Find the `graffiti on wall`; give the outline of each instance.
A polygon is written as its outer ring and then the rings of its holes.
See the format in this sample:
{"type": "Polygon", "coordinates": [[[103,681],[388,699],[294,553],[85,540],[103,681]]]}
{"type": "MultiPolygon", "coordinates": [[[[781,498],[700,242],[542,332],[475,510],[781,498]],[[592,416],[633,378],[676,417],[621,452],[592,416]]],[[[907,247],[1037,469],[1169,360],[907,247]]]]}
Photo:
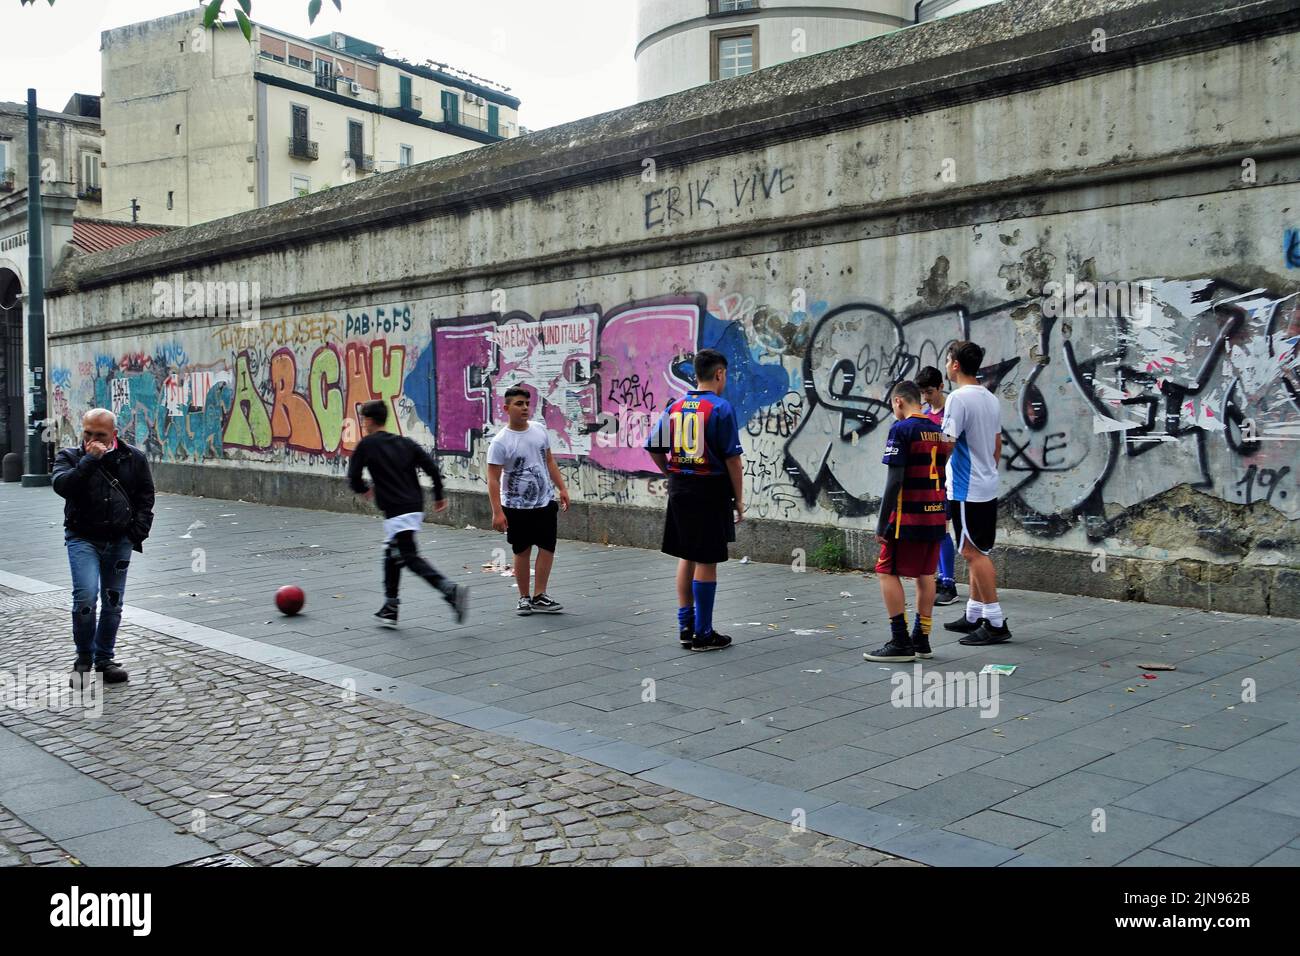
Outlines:
{"type": "Polygon", "coordinates": [[[941,367],[949,343],[972,338],[987,349],[980,382],[1004,399],[1001,496],[1018,502],[1025,525],[1060,531],[1074,517],[1092,518],[1097,534],[1105,531],[1105,502],[1129,507],[1182,484],[1243,504],[1264,499],[1289,516],[1300,517],[1300,495],[1293,470],[1300,433],[1300,364],[1296,351],[1300,312],[1296,296],[1281,298],[1216,280],[1151,283],[1156,305],[1139,320],[1121,313],[1062,320],[1026,308],[1024,298],[972,312],[959,305],[900,318],[884,307],[863,302],[841,305],[818,320],[802,362],[808,412],[786,444],[787,465],[810,507],[823,492],[838,510],[855,515],[874,509],[883,478],[878,445],[892,417],[886,400],[890,387],[927,364],[941,367]]]}
{"type": "Polygon", "coordinates": [[[1117,308],[1077,317],[1054,315],[1036,297],[895,311],[866,299],[818,300],[805,311],[730,289],[714,298],[693,291],[636,299],[609,308],[585,303],[551,311],[436,315],[419,303],[239,323],[93,355],[60,346],[50,378],[52,412],[75,441],[78,412],[97,404],[116,411],[124,438],[161,460],[247,459],[340,469],[360,438],[359,405],[375,399],[388,403],[392,427],[438,449],[450,480],[481,488],[485,444],[504,423],[505,390],[522,386],[531,396],[533,417],[546,423],[561,467],[581,500],[649,505],[665,488],[642,446],[662,408],[692,386],[691,355],[703,346],[721,350],[729,362],[728,396],[741,419],[747,499],[756,518],[824,521],[832,514],[874,514],[884,477],[879,451],[890,419],[888,388],[927,365],[941,366],[949,343],[971,337],[987,349],[981,381],[1003,400],[1002,498],[1028,531],[1055,536],[1082,522],[1093,536],[1107,534],[1116,516],[1182,485],[1227,502],[1268,507],[1291,519],[1300,518],[1300,356],[1300,299],[1214,280],[1150,281],[1153,308],[1139,317],[1117,308]]]}
{"type": "Polygon", "coordinates": [[[556,458],[578,458],[605,470],[638,474],[658,473],[642,447],[661,410],[691,387],[690,357],[700,348],[716,348],[728,357],[732,398],[743,421],[786,393],[790,377],[782,366],[755,361],[737,324],[720,321],[709,311],[703,295],[692,294],[633,301],[606,311],[595,305],[542,314],[536,319],[524,312],[458,317],[432,322],[430,347],[420,356],[406,383],[420,417],[435,437],[441,454],[470,455],[505,422],[504,395],[509,388],[522,387],[530,393],[532,416],[548,425],[556,458]]]}

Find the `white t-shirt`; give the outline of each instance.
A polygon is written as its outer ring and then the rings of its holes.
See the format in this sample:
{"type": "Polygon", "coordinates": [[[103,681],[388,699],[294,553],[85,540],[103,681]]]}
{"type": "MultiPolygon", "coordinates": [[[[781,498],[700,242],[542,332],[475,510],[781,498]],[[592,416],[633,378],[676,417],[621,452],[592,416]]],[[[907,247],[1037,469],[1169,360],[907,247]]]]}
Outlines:
{"type": "Polygon", "coordinates": [[[525,509],[546,507],[552,499],[555,489],[548,472],[546,458],[549,447],[549,435],[545,425],[531,420],[526,431],[515,431],[505,426],[491,439],[487,456],[488,463],[502,466],[501,486],[502,507],[525,509]]]}
{"type": "Polygon", "coordinates": [[[947,498],[954,501],[984,502],[997,499],[999,487],[995,443],[1000,431],[1000,403],[996,395],[981,385],[963,385],[949,395],[944,406],[943,434],[956,439],[946,466],[947,498]]]}

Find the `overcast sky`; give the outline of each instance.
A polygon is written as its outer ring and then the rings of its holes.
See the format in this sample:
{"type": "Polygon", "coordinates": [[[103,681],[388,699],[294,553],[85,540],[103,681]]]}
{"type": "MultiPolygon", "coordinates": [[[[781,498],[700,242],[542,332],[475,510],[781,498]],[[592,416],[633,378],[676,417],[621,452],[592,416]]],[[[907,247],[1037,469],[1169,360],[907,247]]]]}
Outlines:
{"type": "MultiPolygon", "coordinates": [[[[362,38],[417,63],[429,58],[506,85],[521,99],[520,120],[525,127],[539,129],[635,103],[634,21],[636,0],[342,0],[342,13],[326,0],[314,24],[307,23],[307,0],[252,0],[253,20],[305,37],[322,35],[335,30],[362,38]]],[[[0,0],[0,100],[25,102],[27,88],[36,87],[40,108],[61,110],[73,92],[101,93],[100,31],[183,11],[191,5],[179,0],[57,0],[52,8],[45,0],[23,7],[18,0],[0,0]]],[[[236,0],[226,0],[225,13],[232,18],[236,0]]]]}

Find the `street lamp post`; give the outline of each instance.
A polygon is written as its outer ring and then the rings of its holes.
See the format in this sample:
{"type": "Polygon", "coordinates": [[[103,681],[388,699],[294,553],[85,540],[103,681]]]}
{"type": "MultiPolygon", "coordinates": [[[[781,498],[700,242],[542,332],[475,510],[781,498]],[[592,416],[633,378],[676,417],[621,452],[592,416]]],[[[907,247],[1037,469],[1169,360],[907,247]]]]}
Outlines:
{"type": "Polygon", "coordinates": [[[26,467],[22,480],[22,487],[47,486],[51,483],[44,440],[46,411],[45,328],[43,305],[44,277],[43,226],[36,90],[29,88],[27,92],[28,202],[28,242],[29,256],[28,279],[28,386],[30,410],[28,425],[26,467]]]}

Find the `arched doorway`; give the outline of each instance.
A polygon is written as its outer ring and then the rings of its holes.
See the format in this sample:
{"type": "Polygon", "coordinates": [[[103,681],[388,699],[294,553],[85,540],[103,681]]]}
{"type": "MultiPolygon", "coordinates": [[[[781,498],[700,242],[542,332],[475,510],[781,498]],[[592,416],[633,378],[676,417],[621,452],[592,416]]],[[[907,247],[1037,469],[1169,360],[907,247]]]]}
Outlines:
{"type": "Polygon", "coordinates": [[[20,278],[10,269],[0,269],[0,457],[10,452],[24,453],[26,429],[24,400],[23,313],[20,278]]]}

